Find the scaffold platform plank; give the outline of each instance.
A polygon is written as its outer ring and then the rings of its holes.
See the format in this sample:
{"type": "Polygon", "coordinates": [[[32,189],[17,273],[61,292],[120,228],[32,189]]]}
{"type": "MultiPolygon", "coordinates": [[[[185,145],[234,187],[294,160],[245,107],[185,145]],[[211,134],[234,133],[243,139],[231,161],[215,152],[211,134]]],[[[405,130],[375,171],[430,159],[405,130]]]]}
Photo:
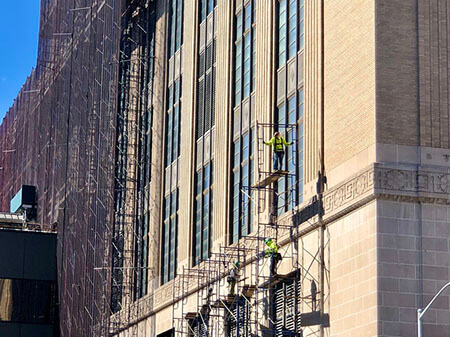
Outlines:
{"type": "Polygon", "coordinates": [[[259,182],[258,182],[251,187],[256,188],[262,188],[266,187],[271,184],[275,182],[281,178],[288,175],[290,173],[287,171],[278,170],[272,172],[259,182]]]}
{"type": "Polygon", "coordinates": [[[286,280],[296,278],[291,275],[284,275],[276,274],[268,278],[268,280],[262,284],[262,287],[265,288],[271,288],[279,282],[283,280],[286,280]]]}
{"type": "Polygon", "coordinates": [[[217,308],[223,308],[226,306],[228,306],[235,302],[236,298],[236,296],[226,295],[228,296],[224,296],[213,303],[212,307],[217,308]]]}
{"type": "Polygon", "coordinates": [[[256,288],[255,285],[245,285],[243,286],[242,295],[248,298],[252,297],[253,294],[256,288]]]}
{"type": "Polygon", "coordinates": [[[198,315],[198,313],[194,312],[188,312],[187,314],[186,312],[185,319],[190,320],[195,319],[198,315]]]}

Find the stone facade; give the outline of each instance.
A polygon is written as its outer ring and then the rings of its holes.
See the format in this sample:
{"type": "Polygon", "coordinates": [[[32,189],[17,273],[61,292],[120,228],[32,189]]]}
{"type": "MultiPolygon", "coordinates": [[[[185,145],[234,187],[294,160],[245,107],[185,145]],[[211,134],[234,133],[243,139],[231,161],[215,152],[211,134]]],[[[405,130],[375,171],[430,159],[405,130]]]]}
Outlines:
{"type": "MultiPolygon", "coordinates": [[[[326,278],[324,288],[324,309],[330,316],[330,328],[323,328],[323,336],[414,336],[416,332],[416,309],[426,304],[430,298],[449,277],[450,212],[447,208],[450,186],[448,142],[448,129],[445,125],[448,112],[448,101],[437,94],[446,92],[448,65],[443,60],[448,53],[448,37],[442,33],[443,22],[449,23],[442,2],[391,1],[339,1],[325,0],[324,116],[321,115],[321,7],[317,1],[306,1],[306,37],[303,69],[305,94],[305,142],[304,203],[300,208],[309,203],[315,192],[316,173],[320,164],[321,132],[324,132],[324,159],[328,183],[324,196],[325,252],[326,278]],[[319,128],[324,117],[324,131],[319,128]]],[[[233,2],[219,0],[217,6],[217,79],[215,145],[216,177],[213,250],[224,244],[228,235],[230,149],[227,141],[230,137],[231,75],[233,2]]],[[[194,2],[186,0],[183,54],[183,93],[181,175],[180,190],[182,194],[180,233],[184,238],[192,232],[192,185],[193,149],[192,138],[195,90],[196,38],[198,33],[193,18],[198,14],[194,2]]],[[[257,14],[256,110],[259,121],[270,121],[275,84],[273,59],[275,1],[258,3],[257,14]]],[[[153,294],[141,300],[140,308],[146,308],[140,316],[155,319],[155,335],[166,331],[173,326],[172,314],[180,316],[180,303],[173,304],[177,283],[170,282],[154,289],[153,294]]],[[[310,254],[319,250],[320,226],[317,217],[301,225],[297,251],[303,267],[314,278],[320,274],[320,265],[310,254]]],[[[435,336],[447,336],[449,332],[449,298],[444,295],[425,319],[425,333],[435,336]]],[[[191,240],[180,240],[178,244],[179,259],[178,272],[190,265],[191,240]]],[[[187,298],[185,310],[195,311],[195,285],[187,298]]],[[[308,300],[309,290],[306,280],[302,290],[304,312],[311,310],[308,300]]],[[[316,326],[304,328],[304,336],[320,336],[320,329],[316,326]]],[[[283,247],[287,252],[293,243],[286,234],[283,247]]],[[[279,220],[282,225],[292,224],[292,217],[287,216],[279,220]]],[[[293,267],[284,264],[279,268],[288,271],[293,267]]]]}
{"type": "MultiPolygon", "coordinates": [[[[297,56],[299,64],[289,63],[287,72],[300,74],[298,83],[288,83],[292,90],[304,88],[303,202],[294,210],[278,217],[280,250],[285,257],[279,269],[285,275],[299,268],[301,281],[300,312],[309,313],[314,309],[310,286],[311,280],[320,280],[318,297],[323,304],[323,312],[329,315],[329,324],[307,326],[303,331],[303,337],[373,337],[416,336],[416,308],[424,307],[441,286],[450,279],[450,178],[449,37],[450,7],[445,0],[305,0],[305,47],[297,56]],[[316,196],[316,179],[323,160],[327,181],[323,196],[324,218],[315,217],[297,224],[296,212],[311,204],[316,196]]],[[[177,273],[182,275],[184,268],[206,268],[208,261],[193,267],[193,248],[196,156],[195,124],[199,59],[199,1],[184,0],[183,44],[168,61],[169,1],[156,1],[155,72],[152,90],[152,146],[151,217],[149,229],[148,294],[135,302],[129,295],[127,307],[111,316],[120,337],[158,336],[178,327],[187,312],[196,313],[205,290],[193,279],[181,285],[179,277],[164,284],[161,278],[162,231],[164,196],[164,179],[170,174],[179,189],[177,273]],[[173,80],[175,74],[182,74],[180,154],[167,171],[164,165],[167,84],[173,80]]],[[[213,148],[208,150],[215,159],[212,249],[213,253],[229,244],[231,198],[233,81],[235,0],[217,0],[216,12],[208,18],[216,45],[215,108],[215,125],[207,137],[214,133],[213,148]]],[[[277,0],[256,1],[255,93],[254,104],[256,119],[260,122],[272,122],[277,103],[277,0]]],[[[444,294],[425,317],[424,335],[437,337],[450,335],[450,295],[444,294]]],[[[256,268],[256,255],[253,251],[246,256],[245,273],[256,268]]],[[[132,226],[127,236],[128,260],[133,260],[132,226]]],[[[79,224],[84,213],[75,208],[71,222],[79,224]]],[[[270,168],[270,151],[266,147],[263,168],[270,168]]],[[[270,197],[266,197],[262,218],[267,220],[270,197]]],[[[250,248],[255,248],[257,240],[241,239],[250,248]]],[[[224,273],[217,282],[221,290],[226,288],[224,273]]],[[[6,136],[0,149],[9,150],[6,136]]],[[[261,266],[261,274],[267,275],[268,266],[261,266]]],[[[133,274],[130,268],[124,274],[131,279],[133,274]]],[[[105,117],[103,127],[111,132],[105,117]]],[[[130,160],[130,172],[136,163],[130,160]]],[[[77,126],[72,133],[84,129],[77,126]]],[[[104,171],[114,171],[109,165],[104,171]]]]}

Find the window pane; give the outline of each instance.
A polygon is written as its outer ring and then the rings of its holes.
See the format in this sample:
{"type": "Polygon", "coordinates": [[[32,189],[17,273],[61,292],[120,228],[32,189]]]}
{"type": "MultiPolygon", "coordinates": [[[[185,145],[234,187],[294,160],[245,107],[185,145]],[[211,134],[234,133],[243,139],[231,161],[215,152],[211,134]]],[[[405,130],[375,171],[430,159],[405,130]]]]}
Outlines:
{"type": "Polygon", "coordinates": [[[299,93],[299,119],[303,117],[304,113],[304,91],[302,88],[299,93]]]}
{"type": "Polygon", "coordinates": [[[278,109],[278,123],[281,124],[285,124],[286,107],[284,103],[283,106],[282,104],[278,109]]]}
{"type": "Polygon", "coordinates": [[[182,1],[180,0],[178,2],[177,11],[176,26],[176,45],[175,47],[177,51],[179,49],[181,45],[182,35],[182,28],[181,21],[182,23],[181,17],[182,19],[182,12],[181,14],[182,8],[182,1]]]}
{"type": "Polygon", "coordinates": [[[303,49],[304,45],[304,0],[300,0],[300,44],[300,49],[303,49]]]}
{"type": "Polygon", "coordinates": [[[212,12],[214,8],[214,0],[208,0],[208,14],[212,12]]]}
{"type": "Polygon", "coordinates": [[[239,167],[241,161],[240,158],[240,142],[239,140],[234,143],[234,167],[239,167]]]}
{"type": "Polygon", "coordinates": [[[297,1],[295,0],[290,0],[289,9],[289,38],[288,36],[289,42],[288,41],[289,46],[289,50],[288,57],[289,58],[293,57],[296,54],[297,50],[297,1]]]}
{"type": "Polygon", "coordinates": [[[236,17],[236,40],[239,40],[242,36],[243,31],[242,30],[243,28],[242,23],[243,25],[242,18],[242,12],[240,12],[236,17]]]}
{"type": "Polygon", "coordinates": [[[170,29],[170,48],[169,57],[173,56],[175,52],[176,44],[176,36],[175,38],[176,32],[176,0],[172,0],[171,7],[171,15],[170,22],[171,20],[170,29]]]}
{"type": "Polygon", "coordinates": [[[250,29],[251,25],[251,19],[252,7],[250,2],[245,8],[244,10],[245,14],[245,26],[244,31],[246,31],[250,29]]]}
{"type": "Polygon", "coordinates": [[[204,195],[203,200],[203,220],[202,241],[202,249],[203,253],[202,255],[202,259],[206,259],[208,254],[209,230],[209,214],[210,216],[209,207],[210,206],[209,199],[209,195],[208,193],[204,195]]]}
{"type": "Polygon", "coordinates": [[[176,160],[178,156],[178,145],[179,125],[179,120],[178,122],[179,114],[179,107],[178,105],[174,108],[173,135],[172,155],[172,161],[176,160]]]}
{"type": "Polygon", "coordinates": [[[249,157],[249,133],[248,133],[243,136],[243,149],[242,160],[248,159],[249,157]]]}
{"type": "Polygon", "coordinates": [[[206,0],[200,0],[200,22],[201,22],[205,20],[207,15],[206,11],[207,9],[206,0]]]}
{"type": "Polygon", "coordinates": [[[286,62],[286,50],[287,18],[286,4],[286,0],[280,0],[279,9],[279,67],[283,66],[286,62]]]}
{"type": "Polygon", "coordinates": [[[170,196],[166,198],[165,197],[164,204],[164,219],[168,219],[170,216],[170,196]]]}
{"type": "Polygon", "coordinates": [[[256,71],[256,35],[254,30],[252,33],[252,82],[251,91],[253,92],[255,89],[256,71]]]}
{"type": "Polygon", "coordinates": [[[210,185],[210,166],[208,165],[204,167],[204,189],[208,189],[210,185]]]}
{"type": "Polygon", "coordinates": [[[172,152],[172,121],[173,113],[169,111],[168,118],[167,132],[166,139],[166,165],[169,165],[172,161],[172,156],[171,158],[172,152]]]}
{"type": "Polygon", "coordinates": [[[238,104],[241,102],[241,88],[242,58],[242,41],[241,41],[237,43],[236,48],[235,72],[235,103],[238,104]]]}
{"type": "Polygon", "coordinates": [[[250,74],[251,58],[250,60],[251,52],[251,35],[247,35],[245,36],[244,57],[244,97],[248,97],[250,93],[250,74]]]}
{"type": "Polygon", "coordinates": [[[180,97],[180,84],[181,82],[179,78],[176,82],[175,80],[174,87],[174,103],[177,103],[179,101],[180,97]]]}
{"type": "Polygon", "coordinates": [[[196,179],[197,183],[196,188],[196,195],[199,196],[202,192],[202,170],[201,170],[196,173],[196,179]]]}
{"type": "Polygon", "coordinates": [[[295,124],[297,119],[296,116],[296,96],[295,96],[290,99],[289,98],[288,105],[289,109],[288,116],[288,124],[295,124]]]}

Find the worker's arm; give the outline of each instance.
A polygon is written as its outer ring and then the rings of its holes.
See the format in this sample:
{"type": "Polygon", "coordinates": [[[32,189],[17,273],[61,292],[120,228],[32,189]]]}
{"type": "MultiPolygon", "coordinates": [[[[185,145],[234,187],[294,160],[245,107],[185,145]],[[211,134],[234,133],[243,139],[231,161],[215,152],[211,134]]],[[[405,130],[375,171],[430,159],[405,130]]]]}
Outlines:
{"type": "Polygon", "coordinates": [[[293,144],[293,142],[287,142],[284,137],[282,137],[282,141],[285,146],[289,146],[293,144]]]}
{"type": "Polygon", "coordinates": [[[274,253],[275,253],[277,252],[272,249],[274,248],[270,248],[268,249],[264,252],[264,256],[266,257],[270,257],[274,255],[274,253]]]}
{"type": "Polygon", "coordinates": [[[273,137],[267,142],[264,141],[264,144],[267,145],[272,145],[275,141],[275,137],[273,137]]]}

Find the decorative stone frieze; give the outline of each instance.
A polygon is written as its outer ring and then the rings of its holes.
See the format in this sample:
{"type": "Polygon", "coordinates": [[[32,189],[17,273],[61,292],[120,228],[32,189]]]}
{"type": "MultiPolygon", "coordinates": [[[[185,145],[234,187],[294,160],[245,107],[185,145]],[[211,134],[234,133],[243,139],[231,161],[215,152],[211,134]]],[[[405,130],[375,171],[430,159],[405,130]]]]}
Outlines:
{"type": "Polygon", "coordinates": [[[357,199],[373,191],[374,185],[374,167],[371,167],[355,177],[344,183],[329,191],[325,192],[324,197],[324,207],[325,215],[329,215],[330,212],[336,212],[343,209],[348,205],[352,203],[357,199]]]}
{"type": "MultiPolygon", "coordinates": [[[[414,170],[414,167],[408,168],[389,167],[384,165],[374,164],[364,170],[350,179],[324,193],[324,220],[328,222],[336,216],[349,212],[368,200],[379,198],[387,199],[391,198],[416,199],[423,198],[436,203],[445,203],[449,200],[450,186],[450,174],[446,168],[438,167],[414,170]]],[[[144,298],[140,306],[141,310],[136,316],[147,316],[151,313],[159,311],[172,303],[174,298],[174,287],[176,295],[181,285],[172,281],[159,288],[150,296],[144,298]]],[[[291,235],[290,228],[292,224],[294,212],[282,214],[278,220],[278,239],[280,244],[284,245],[291,239],[291,235]]],[[[256,250],[257,239],[243,238],[241,244],[252,250],[256,250]]],[[[186,282],[187,292],[195,291],[198,284],[195,279],[190,279],[186,282]]],[[[318,221],[317,216],[309,220],[305,227],[314,228],[318,221]]],[[[273,229],[268,227],[264,234],[272,233],[273,229]]],[[[303,234],[303,223],[300,230],[303,234]]]]}

